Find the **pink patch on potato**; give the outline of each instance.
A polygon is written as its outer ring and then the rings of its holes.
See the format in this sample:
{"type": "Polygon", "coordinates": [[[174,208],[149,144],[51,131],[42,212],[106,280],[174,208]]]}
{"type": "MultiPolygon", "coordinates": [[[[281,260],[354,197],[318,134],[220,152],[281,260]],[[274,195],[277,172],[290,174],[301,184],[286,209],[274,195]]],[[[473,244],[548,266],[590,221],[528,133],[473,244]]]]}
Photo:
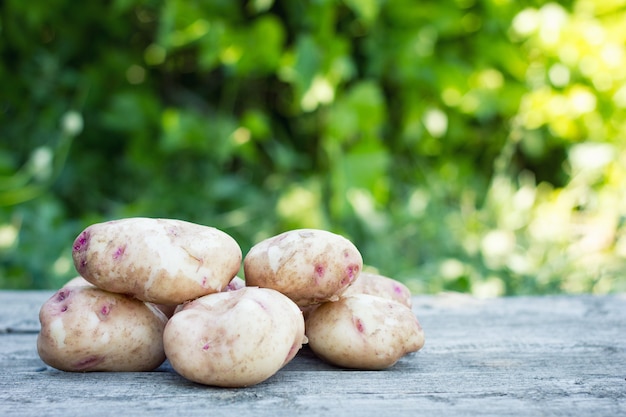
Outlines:
{"type": "Polygon", "coordinates": [[[88,231],[83,231],[75,240],[73,246],[73,251],[75,252],[79,252],[84,251],[88,248],[90,237],[90,235],[88,231]]]}
{"type": "Polygon", "coordinates": [[[76,238],[73,244],[73,249],[74,257],[79,261],[76,264],[77,269],[80,274],[84,271],[87,264],[87,255],[90,239],[90,235],[89,231],[85,230],[76,238]]]}
{"type": "Polygon", "coordinates": [[[360,268],[359,265],[353,264],[352,264],[347,267],[347,274],[350,279],[353,280],[354,278],[358,273],[360,268]]]}
{"type": "Polygon", "coordinates": [[[357,264],[349,264],[346,268],[346,275],[341,281],[341,285],[345,286],[351,283],[355,280],[358,275],[360,270],[360,266],[357,264]]]}
{"type": "Polygon", "coordinates": [[[50,307],[50,314],[55,315],[66,312],[68,309],[68,299],[71,294],[71,290],[66,289],[58,290],[55,296],[53,296],[53,303],[50,307]]]}
{"type": "Polygon", "coordinates": [[[358,318],[356,318],[352,321],[354,321],[354,324],[358,332],[363,333],[364,331],[364,326],[362,320],[358,318]]]}
{"type": "Polygon", "coordinates": [[[118,249],[114,252],[113,257],[114,260],[117,260],[123,256],[125,252],[126,247],[125,245],[117,248],[118,249]]]}
{"type": "Polygon", "coordinates": [[[73,368],[77,371],[85,371],[97,365],[103,361],[105,357],[97,356],[91,356],[74,363],[73,368]]]}
{"type": "Polygon", "coordinates": [[[394,284],[393,288],[395,293],[398,295],[403,295],[404,293],[403,289],[398,285],[396,285],[394,284]]]}
{"type": "Polygon", "coordinates": [[[255,299],[254,301],[264,310],[266,311],[270,311],[270,309],[268,309],[268,308],[264,303],[260,301],[255,299]]]}
{"type": "Polygon", "coordinates": [[[102,306],[99,311],[98,314],[100,320],[106,320],[108,317],[111,311],[111,305],[107,304],[106,304],[102,306]]]}
{"type": "Polygon", "coordinates": [[[323,277],[325,272],[325,268],[324,265],[319,264],[315,266],[315,273],[318,278],[322,278],[323,277]]]}
{"type": "Polygon", "coordinates": [[[63,289],[58,291],[56,296],[54,300],[58,302],[63,301],[68,297],[71,292],[70,290],[63,289]]]}

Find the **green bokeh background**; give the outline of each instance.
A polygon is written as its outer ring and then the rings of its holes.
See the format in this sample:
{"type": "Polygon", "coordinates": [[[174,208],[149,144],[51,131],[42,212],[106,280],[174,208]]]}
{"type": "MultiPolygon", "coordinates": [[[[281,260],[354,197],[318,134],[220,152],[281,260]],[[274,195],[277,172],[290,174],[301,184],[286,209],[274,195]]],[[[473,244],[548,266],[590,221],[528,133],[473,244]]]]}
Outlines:
{"type": "Polygon", "coordinates": [[[72,240],[89,224],[124,217],[140,216],[176,218],[216,227],[234,236],[245,252],[258,241],[292,228],[320,228],[344,235],[356,244],[369,268],[406,283],[416,294],[456,290],[481,296],[626,291],[626,0],[532,1],[494,0],[377,0],[257,1],[121,0],[79,3],[68,0],[3,0],[0,11],[0,288],[57,288],[76,274],[71,259],[72,240]]]}

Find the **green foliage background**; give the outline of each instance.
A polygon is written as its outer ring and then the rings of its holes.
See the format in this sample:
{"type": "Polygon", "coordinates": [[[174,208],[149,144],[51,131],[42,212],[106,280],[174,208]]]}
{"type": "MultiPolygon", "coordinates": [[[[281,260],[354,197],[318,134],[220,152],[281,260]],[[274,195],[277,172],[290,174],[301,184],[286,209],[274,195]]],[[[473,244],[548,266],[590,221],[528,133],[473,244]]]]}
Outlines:
{"type": "Polygon", "coordinates": [[[345,235],[359,247],[367,265],[408,284],[414,292],[463,291],[481,296],[565,292],[613,292],[626,290],[626,171],[626,0],[531,1],[493,0],[320,0],[312,1],[262,0],[119,0],[79,3],[68,0],[5,0],[0,5],[0,288],[55,288],[76,274],[70,256],[74,237],[90,223],[130,216],[172,217],[218,227],[235,237],[245,253],[255,242],[288,229],[304,227],[322,228],[345,235]]]}

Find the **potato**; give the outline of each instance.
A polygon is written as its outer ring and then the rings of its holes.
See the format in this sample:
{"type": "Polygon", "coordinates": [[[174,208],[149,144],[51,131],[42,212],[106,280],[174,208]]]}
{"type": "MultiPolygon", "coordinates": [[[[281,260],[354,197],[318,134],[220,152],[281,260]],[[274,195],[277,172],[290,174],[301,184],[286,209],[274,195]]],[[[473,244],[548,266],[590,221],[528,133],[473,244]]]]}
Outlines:
{"type": "Polygon", "coordinates": [[[286,295],[300,306],[304,306],[338,299],[339,295],[358,277],[363,265],[362,257],[357,248],[347,239],[339,235],[326,231],[314,229],[299,229],[286,232],[260,242],[253,246],[244,258],[244,270],[246,285],[272,288],[286,295]]]}
{"type": "Polygon", "coordinates": [[[162,336],[167,319],[163,313],[151,305],[125,295],[112,293],[88,285],[62,288],[42,305],[39,315],[41,330],[37,339],[37,347],[40,358],[47,364],[55,368],[66,371],[149,371],[159,366],[165,359],[162,336]]]}
{"type": "Polygon", "coordinates": [[[412,307],[411,292],[405,285],[398,281],[391,278],[369,272],[363,271],[355,281],[344,292],[341,296],[347,296],[357,294],[367,294],[374,295],[399,302],[410,308],[412,307]]]}
{"type": "Polygon", "coordinates": [[[73,258],[75,266],[80,275],[99,288],[116,293],[130,294],[142,300],[160,304],[174,305],[208,294],[221,291],[240,270],[242,253],[238,244],[231,236],[217,229],[179,220],[142,218],[127,218],[92,225],[86,228],[76,239],[73,246],[73,258]]]}
{"type": "Polygon", "coordinates": [[[246,287],[241,289],[206,295],[188,303],[168,321],[163,338],[166,355],[173,369],[187,379],[202,384],[226,387],[241,387],[257,384],[272,376],[292,359],[306,341],[304,333],[304,320],[298,307],[287,297],[274,290],[254,287],[246,287]]]}
{"type": "Polygon", "coordinates": [[[348,368],[374,370],[384,369],[392,366],[404,355],[421,349],[424,343],[424,333],[420,324],[411,309],[395,301],[367,294],[358,294],[341,298],[337,301],[324,303],[309,313],[306,322],[306,333],[311,350],[322,359],[334,365],[348,368]]]}

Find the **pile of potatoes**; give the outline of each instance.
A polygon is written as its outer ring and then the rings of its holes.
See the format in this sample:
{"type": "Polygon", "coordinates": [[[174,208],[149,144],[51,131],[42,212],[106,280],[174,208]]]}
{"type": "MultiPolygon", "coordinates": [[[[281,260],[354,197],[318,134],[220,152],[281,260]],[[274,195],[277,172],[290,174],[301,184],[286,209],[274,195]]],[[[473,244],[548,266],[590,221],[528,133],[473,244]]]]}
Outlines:
{"type": "Polygon", "coordinates": [[[291,230],[260,242],[251,248],[243,260],[244,279],[238,277],[242,262],[242,250],[231,236],[215,228],[173,219],[128,218],[90,225],[80,233],[73,243],[73,260],[79,276],[71,280],[42,305],[39,316],[42,328],[37,340],[38,354],[46,364],[63,371],[151,371],[168,359],[174,370],[187,379],[202,384],[227,387],[251,386],[268,379],[293,359],[305,343],[322,359],[334,365],[354,369],[382,369],[390,367],[406,354],[420,349],[424,343],[424,333],[411,308],[411,295],[407,287],[393,279],[362,271],[363,261],[358,249],[344,237],[324,230],[310,229],[291,230]]]}

